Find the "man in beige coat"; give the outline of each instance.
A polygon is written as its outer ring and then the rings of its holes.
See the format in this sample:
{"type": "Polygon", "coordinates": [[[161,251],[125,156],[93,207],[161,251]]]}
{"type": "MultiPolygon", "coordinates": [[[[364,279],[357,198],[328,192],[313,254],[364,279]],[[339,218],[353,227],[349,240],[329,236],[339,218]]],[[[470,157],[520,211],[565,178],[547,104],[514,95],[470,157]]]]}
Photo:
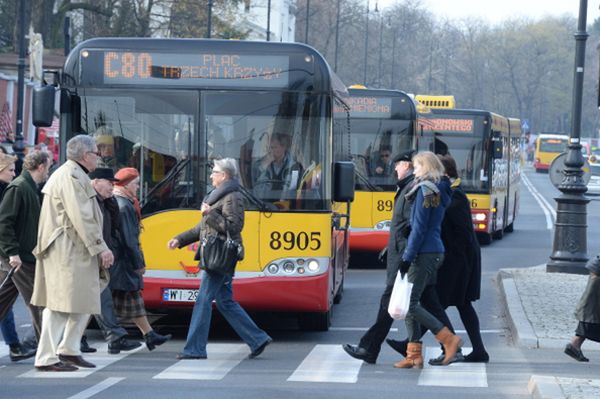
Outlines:
{"type": "Polygon", "coordinates": [[[96,199],[96,193],[87,174],[96,168],[98,150],[94,139],[86,135],[77,135],[67,142],[67,161],[51,175],[43,190],[44,198],[39,221],[37,245],[34,251],[37,261],[32,304],[43,307],[42,329],[34,366],[41,371],[75,371],[78,367],[96,367],[81,357],[80,342],[90,315],[100,313],[100,293],[107,283],[101,281],[106,274],[103,270],[111,266],[115,258],[102,238],[102,214],[96,199]]]}

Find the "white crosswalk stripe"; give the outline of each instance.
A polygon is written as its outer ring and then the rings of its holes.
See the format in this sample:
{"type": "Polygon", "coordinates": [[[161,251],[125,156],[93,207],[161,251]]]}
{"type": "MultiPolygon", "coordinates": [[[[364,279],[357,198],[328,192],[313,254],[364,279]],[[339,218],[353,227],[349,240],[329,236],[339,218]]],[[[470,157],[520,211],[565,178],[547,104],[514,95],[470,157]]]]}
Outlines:
{"type": "Polygon", "coordinates": [[[358,379],[358,375],[363,362],[359,360],[349,357],[343,350],[341,345],[316,345],[294,372],[287,380],[289,381],[312,382],[356,383],[358,379]]]}
{"type": "Polygon", "coordinates": [[[190,360],[183,360],[179,361],[159,374],[153,377],[155,379],[175,379],[198,380],[219,380],[223,378],[246,357],[249,353],[248,347],[244,344],[207,344],[208,359],[190,360]]]}
{"type": "Polygon", "coordinates": [[[84,378],[99,370],[103,369],[108,366],[120,360],[133,353],[134,353],[146,347],[143,345],[133,350],[112,355],[107,352],[107,343],[89,343],[93,346],[98,347],[98,352],[86,354],[84,359],[96,365],[96,368],[80,368],[76,371],[70,372],[44,372],[33,369],[19,376],[21,378],[84,378]]]}
{"type": "MultiPolygon", "coordinates": [[[[437,386],[460,387],[488,387],[487,379],[486,366],[484,363],[463,363],[465,362],[454,363],[447,366],[430,366],[427,361],[440,355],[441,351],[439,347],[427,347],[425,353],[425,366],[419,376],[418,385],[423,386],[437,386]]],[[[463,348],[464,353],[470,352],[472,348],[463,348]]]]}

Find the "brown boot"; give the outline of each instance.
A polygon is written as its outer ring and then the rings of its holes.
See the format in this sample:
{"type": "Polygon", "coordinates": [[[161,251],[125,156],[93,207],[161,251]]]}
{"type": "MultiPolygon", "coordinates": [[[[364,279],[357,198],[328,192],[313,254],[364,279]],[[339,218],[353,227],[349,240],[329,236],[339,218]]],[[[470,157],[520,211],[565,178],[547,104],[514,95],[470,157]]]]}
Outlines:
{"type": "Polygon", "coordinates": [[[412,368],[414,367],[419,368],[423,368],[424,361],[422,355],[422,343],[417,343],[409,342],[407,346],[407,358],[394,364],[394,368],[412,368]]]}
{"type": "Polygon", "coordinates": [[[450,360],[453,359],[458,350],[462,345],[462,340],[457,336],[452,333],[447,327],[443,327],[434,337],[443,345],[444,349],[445,355],[442,365],[446,365],[449,364],[450,360]]]}

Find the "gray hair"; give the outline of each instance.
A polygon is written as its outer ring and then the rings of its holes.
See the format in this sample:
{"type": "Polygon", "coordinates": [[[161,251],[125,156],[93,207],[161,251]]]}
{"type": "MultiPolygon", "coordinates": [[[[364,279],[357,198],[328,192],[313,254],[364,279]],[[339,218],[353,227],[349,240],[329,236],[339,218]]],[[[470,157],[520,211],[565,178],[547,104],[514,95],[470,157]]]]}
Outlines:
{"type": "Polygon", "coordinates": [[[67,159],[71,160],[76,161],[82,160],[86,152],[93,151],[95,146],[96,146],[96,142],[94,138],[88,135],[84,134],[79,134],[70,139],[67,143],[66,155],[67,159]]]}
{"type": "Polygon", "coordinates": [[[222,171],[231,179],[237,178],[238,172],[237,161],[232,158],[223,158],[214,160],[214,165],[218,170],[222,171]]]}
{"type": "Polygon", "coordinates": [[[23,164],[23,168],[28,171],[33,171],[39,167],[40,165],[44,165],[48,162],[50,158],[50,154],[46,151],[40,150],[33,150],[28,153],[24,158],[23,164]]]}

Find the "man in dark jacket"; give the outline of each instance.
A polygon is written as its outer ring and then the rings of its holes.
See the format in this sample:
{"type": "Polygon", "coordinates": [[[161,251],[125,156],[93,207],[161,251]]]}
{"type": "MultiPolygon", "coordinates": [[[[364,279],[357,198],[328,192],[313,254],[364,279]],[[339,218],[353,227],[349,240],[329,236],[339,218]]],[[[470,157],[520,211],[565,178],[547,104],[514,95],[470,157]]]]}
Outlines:
{"type": "MultiPolygon", "coordinates": [[[[111,251],[116,254],[117,227],[119,215],[119,207],[113,195],[113,183],[118,180],[116,179],[112,168],[102,168],[100,167],[89,173],[88,175],[92,181],[92,185],[96,191],[98,203],[103,214],[103,238],[111,251]]],[[[101,314],[95,316],[97,322],[102,330],[108,345],[108,353],[113,354],[118,354],[121,350],[128,351],[141,346],[139,342],[129,340],[126,338],[127,332],[119,323],[114,312],[111,289],[107,286],[101,293],[101,314]]]]}
{"type": "Polygon", "coordinates": [[[392,159],[395,170],[398,176],[398,189],[395,195],[388,247],[383,251],[387,251],[386,285],[380,301],[380,305],[376,321],[361,339],[358,345],[344,344],[343,349],[351,356],[369,363],[375,363],[383,342],[392,326],[393,320],[388,312],[388,308],[393,287],[410,231],[410,224],[411,204],[405,197],[412,187],[414,177],[412,163],[412,157],[415,152],[411,150],[398,154],[392,159]]]}
{"type": "Polygon", "coordinates": [[[37,229],[41,207],[38,186],[48,178],[48,173],[51,163],[50,155],[46,152],[37,150],[29,153],[25,158],[21,175],[9,184],[4,193],[0,208],[0,281],[4,280],[6,273],[13,269],[13,275],[0,290],[0,321],[6,315],[20,293],[30,310],[37,338],[39,339],[42,319],[41,309],[30,304],[34,284],[36,259],[32,252],[37,242],[37,229]]]}

